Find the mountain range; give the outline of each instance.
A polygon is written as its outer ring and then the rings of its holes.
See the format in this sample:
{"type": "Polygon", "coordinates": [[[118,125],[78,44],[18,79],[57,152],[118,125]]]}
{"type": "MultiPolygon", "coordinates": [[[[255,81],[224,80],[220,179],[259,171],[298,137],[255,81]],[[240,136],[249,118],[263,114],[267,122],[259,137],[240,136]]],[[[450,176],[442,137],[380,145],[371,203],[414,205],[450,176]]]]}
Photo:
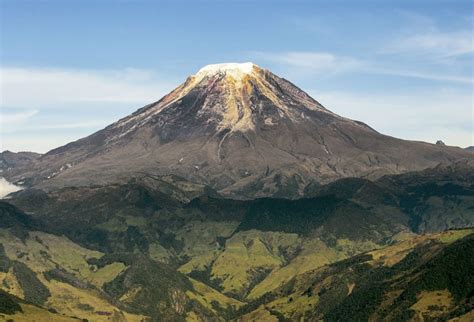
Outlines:
{"type": "Polygon", "coordinates": [[[334,321],[472,321],[474,317],[474,156],[469,150],[438,144],[401,140],[380,133],[365,124],[335,114],[288,81],[251,63],[207,65],[169,94],[93,134],[42,155],[1,153],[2,177],[24,188],[0,202],[0,317],[13,320],[66,321],[334,321]]]}

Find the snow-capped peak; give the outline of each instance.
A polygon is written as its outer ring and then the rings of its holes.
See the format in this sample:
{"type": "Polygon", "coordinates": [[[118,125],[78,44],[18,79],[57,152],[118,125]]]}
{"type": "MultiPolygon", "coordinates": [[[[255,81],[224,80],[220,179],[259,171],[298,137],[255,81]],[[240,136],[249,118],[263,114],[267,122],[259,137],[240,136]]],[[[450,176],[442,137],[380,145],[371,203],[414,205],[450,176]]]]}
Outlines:
{"type": "Polygon", "coordinates": [[[207,65],[200,69],[195,76],[197,77],[201,77],[214,75],[218,73],[224,73],[231,76],[236,79],[239,79],[248,74],[252,73],[253,69],[256,65],[250,62],[244,63],[227,63],[215,64],[207,65]]]}

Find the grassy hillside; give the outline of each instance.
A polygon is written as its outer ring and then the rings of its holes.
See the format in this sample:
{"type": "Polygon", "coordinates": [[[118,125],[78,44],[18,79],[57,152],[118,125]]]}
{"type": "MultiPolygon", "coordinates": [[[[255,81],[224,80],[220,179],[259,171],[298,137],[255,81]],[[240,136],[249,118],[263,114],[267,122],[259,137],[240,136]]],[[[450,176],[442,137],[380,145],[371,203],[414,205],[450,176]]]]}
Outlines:
{"type": "Polygon", "coordinates": [[[0,305],[2,317],[26,321],[32,317],[54,321],[69,321],[77,318],[98,321],[184,320],[206,321],[228,319],[249,320],[280,320],[319,319],[340,321],[355,316],[359,320],[448,319],[463,316],[468,319],[472,314],[474,229],[458,230],[426,235],[397,234],[389,246],[339,239],[333,248],[319,239],[302,238],[296,234],[263,232],[256,230],[237,232],[227,240],[207,271],[197,275],[194,270],[186,272],[191,278],[178,272],[176,267],[155,261],[139,253],[122,253],[106,254],[79,246],[67,238],[33,230],[19,238],[9,229],[0,229],[0,282],[2,286],[0,305]]]}
{"type": "MultiPolygon", "coordinates": [[[[345,320],[352,315],[361,320],[449,319],[469,314],[472,294],[455,291],[460,282],[469,287],[467,280],[457,280],[459,274],[466,275],[458,266],[469,267],[470,248],[455,245],[470,245],[470,227],[474,226],[474,190],[472,173],[462,165],[440,167],[417,173],[385,177],[376,181],[353,178],[343,179],[325,186],[307,186],[306,198],[297,200],[280,199],[232,200],[222,198],[204,186],[188,183],[176,177],[150,178],[123,185],[70,188],[49,192],[30,190],[17,193],[9,202],[0,202],[0,288],[18,300],[19,306],[72,318],[95,320],[215,321],[232,319],[249,320],[291,320],[306,319],[345,320]],[[443,284],[434,284],[429,276],[439,276],[434,280],[443,284]]],[[[17,310],[12,314],[26,314],[17,310]]]]}
{"type": "Polygon", "coordinates": [[[378,250],[366,253],[295,276],[286,284],[249,303],[239,311],[238,315],[264,316],[270,314],[280,319],[297,320],[310,320],[341,321],[347,320],[370,321],[386,320],[391,321],[417,319],[422,320],[447,320],[462,316],[472,316],[474,289],[473,279],[474,263],[474,230],[470,229],[415,237],[378,250]]]}

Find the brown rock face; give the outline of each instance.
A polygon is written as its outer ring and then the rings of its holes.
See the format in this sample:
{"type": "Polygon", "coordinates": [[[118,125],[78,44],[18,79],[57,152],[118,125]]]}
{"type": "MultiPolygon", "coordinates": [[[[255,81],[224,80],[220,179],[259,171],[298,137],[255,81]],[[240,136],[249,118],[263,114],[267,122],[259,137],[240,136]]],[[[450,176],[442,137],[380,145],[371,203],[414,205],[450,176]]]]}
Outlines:
{"type": "Polygon", "coordinates": [[[51,151],[21,170],[15,169],[5,175],[11,180],[18,180],[24,176],[31,185],[46,189],[54,189],[67,186],[97,185],[126,182],[138,176],[160,176],[173,175],[187,181],[208,185],[222,194],[237,198],[251,198],[265,196],[275,196],[293,198],[303,195],[306,186],[326,183],[345,177],[362,177],[375,178],[388,174],[419,170],[463,158],[472,158],[472,154],[458,148],[402,140],[380,134],[365,124],[336,115],[291,83],[251,63],[210,65],[206,66],[162,99],[140,109],[134,113],[87,137],[51,151]]]}
{"type": "Polygon", "coordinates": [[[15,153],[7,150],[0,153],[0,172],[7,171],[12,169],[16,167],[22,167],[41,156],[42,155],[37,153],[31,152],[21,152],[15,153]]]}

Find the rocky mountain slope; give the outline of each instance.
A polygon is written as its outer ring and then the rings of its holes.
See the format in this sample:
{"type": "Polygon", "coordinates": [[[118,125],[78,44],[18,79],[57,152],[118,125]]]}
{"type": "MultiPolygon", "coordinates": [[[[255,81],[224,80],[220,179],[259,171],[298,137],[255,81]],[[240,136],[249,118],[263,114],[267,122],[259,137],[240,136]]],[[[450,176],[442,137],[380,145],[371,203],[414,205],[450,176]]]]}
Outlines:
{"type": "Polygon", "coordinates": [[[251,63],[237,64],[207,65],[162,99],[146,106],[90,136],[51,151],[22,169],[13,169],[3,174],[12,182],[23,181],[30,185],[49,190],[65,187],[123,183],[140,176],[164,176],[172,174],[191,182],[207,185],[221,194],[235,198],[250,198],[272,196],[298,197],[303,195],[305,187],[310,184],[323,184],[345,177],[377,178],[385,174],[393,174],[433,167],[442,162],[449,162],[462,158],[472,158],[472,154],[459,148],[401,140],[381,134],[364,124],[334,114],[293,84],[251,63]]]}
{"type": "Polygon", "coordinates": [[[42,154],[31,152],[20,152],[16,153],[7,150],[0,153],[0,173],[5,171],[9,171],[17,167],[25,167],[29,163],[34,160],[38,159],[42,154]]]}

